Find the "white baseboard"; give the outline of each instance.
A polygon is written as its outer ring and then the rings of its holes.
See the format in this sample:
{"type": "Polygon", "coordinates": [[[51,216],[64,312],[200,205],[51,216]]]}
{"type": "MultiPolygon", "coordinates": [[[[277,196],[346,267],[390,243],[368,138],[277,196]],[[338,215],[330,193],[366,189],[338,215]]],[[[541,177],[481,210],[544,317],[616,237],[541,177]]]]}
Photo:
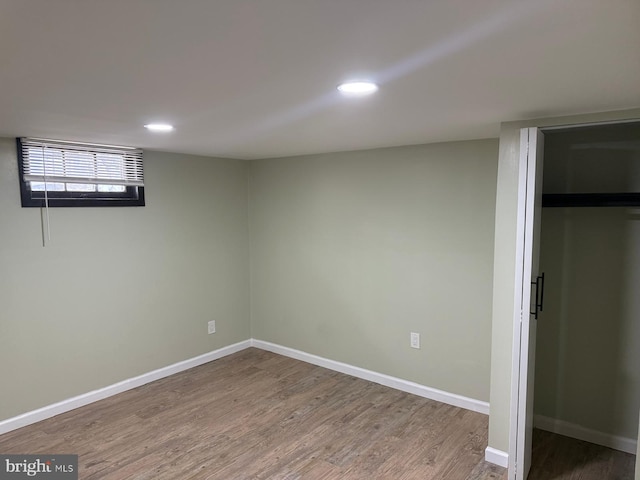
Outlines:
{"type": "Polygon", "coordinates": [[[251,346],[276,353],[393,388],[437,401],[484,414],[489,415],[489,403],[436,389],[405,380],[325,358],[261,340],[250,339],[186,360],[80,395],[4,420],[0,421],[0,435],[14,430],[132,389],[240,351],[251,346]]]}
{"type": "Polygon", "coordinates": [[[354,366],[325,358],[287,347],[256,339],[251,339],[251,345],[258,348],[333,370],[396,389],[417,395],[426,398],[487,415],[489,414],[489,403],[425,386],[420,384],[354,366]]]}
{"type": "Polygon", "coordinates": [[[7,419],[0,422],[0,434],[14,430],[97,401],[146,384],[223,357],[247,348],[251,345],[250,339],[186,360],[116,383],[106,387],[73,397],[54,404],[7,419]]]}
{"type": "Polygon", "coordinates": [[[485,460],[490,463],[503,467],[508,468],[508,460],[509,458],[508,453],[488,446],[485,450],[485,460]]]}
{"type": "Polygon", "coordinates": [[[579,425],[556,419],[540,415],[534,415],[534,427],[543,430],[551,432],[618,450],[635,455],[637,451],[637,440],[635,439],[618,436],[586,428],[579,425]]]}

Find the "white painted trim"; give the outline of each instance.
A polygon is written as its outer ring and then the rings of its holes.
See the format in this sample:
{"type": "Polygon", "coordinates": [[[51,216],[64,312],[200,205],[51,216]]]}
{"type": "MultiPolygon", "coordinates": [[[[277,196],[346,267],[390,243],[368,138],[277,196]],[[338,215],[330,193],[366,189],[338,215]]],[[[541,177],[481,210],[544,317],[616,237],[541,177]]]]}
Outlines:
{"type": "Polygon", "coordinates": [[[83,394],[4,420],[0,422],[0,435],[8,432],[69,411],[106,398],[189,369],[240,351],[251,346],[251,340],[247,340],[206,353],[132,378],[83,394]]]}
{"type": "Polygon", "coordinates": [[[487,415],[489,414],[489,403],[436,389],[412,382],[321,357],[272,343],[254,339],[250,339],[186,360],[83,394],[4,420],[0,421],[0,435],[8,432],[69,411],[132,389],[240,351],[252,346],[360,378],[423,397],[487,415]]]}
{"type": "Polygon", "coordinates": [[[522,128],[517,132],[519,149],[518,158],[518,180],[516,234],[515,244],[514,297],[512,351],[512,357],[509,428],[509,449],[508,456],[513,460],[509,466],[508,480],[516,479],[517,438],[518,436],[519,408],[520,369],[522,351],[521,346],[522,322],[521,323],[524,267],[525,233],[526,205],[527,175],[527,167],[526,156],[523,157],[523,150],[526,146],[523,142],[522,128]]]}
{"type": "Polygon", "coordinates": [[[586,428],[579,425],[556,419],[540,415],[534,415],[534,424],[536,428],[603,446],[636,455],[637,449],[637,439],[629,438],[614,435],[586,428]]]}
{"type": "Polygon", "coordinates": [[[488,446],[485,450],[485,460],[490,463],[503,467],[507,468],[509,463],[509,455],[505,452],[488,446]]]}
{"type": "Polygon", "coordinates": [[[489,415],[489,403],[447,392],[402,379],[325,358],[287,347],[252,338],[251,345],[258,348],[316,365],[366,380],[433,400],[480,413],[489,415]]]}

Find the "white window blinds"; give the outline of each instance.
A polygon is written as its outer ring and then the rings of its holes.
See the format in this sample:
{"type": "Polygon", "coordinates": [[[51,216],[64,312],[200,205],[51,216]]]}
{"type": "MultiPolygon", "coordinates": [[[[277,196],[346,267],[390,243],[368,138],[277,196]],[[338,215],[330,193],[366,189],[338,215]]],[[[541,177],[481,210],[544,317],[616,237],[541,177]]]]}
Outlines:
{"type": "Polygon", "coordinates": [[[144,187],[142,150],[128,147],[118,147],[37,139],[33,138],[21,138],[24,181],[61,182],[88,184],[117,185],[144,187]]]}

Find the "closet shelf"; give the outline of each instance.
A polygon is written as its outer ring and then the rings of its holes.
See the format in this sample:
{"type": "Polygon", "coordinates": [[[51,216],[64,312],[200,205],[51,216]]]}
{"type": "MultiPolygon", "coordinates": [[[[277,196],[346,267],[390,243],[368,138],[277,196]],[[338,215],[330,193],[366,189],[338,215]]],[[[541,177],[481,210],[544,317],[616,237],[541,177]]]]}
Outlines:
{"type": "Polygon", "coordinates": [[[545,207],[640,207],[640,193],[632,192],[624,193],[574,193],[542,194],[542,206],[545,207]]]}

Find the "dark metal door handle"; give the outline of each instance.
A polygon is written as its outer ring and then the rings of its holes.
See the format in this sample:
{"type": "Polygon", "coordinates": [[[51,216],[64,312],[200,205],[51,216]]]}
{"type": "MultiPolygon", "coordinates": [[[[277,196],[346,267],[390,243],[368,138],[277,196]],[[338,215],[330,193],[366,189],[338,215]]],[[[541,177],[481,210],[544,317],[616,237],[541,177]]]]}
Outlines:
{"type": "Polygon", "coordinates": [[[534,311],[529,313],[537,320],[538,318],[538,313],[543,311],[544,297],[544,288],[545,276],[544,272],[539,276],[537,276],[535,282],[531,282],[532,285],[536,285],[535,294],[534,311]]]}

